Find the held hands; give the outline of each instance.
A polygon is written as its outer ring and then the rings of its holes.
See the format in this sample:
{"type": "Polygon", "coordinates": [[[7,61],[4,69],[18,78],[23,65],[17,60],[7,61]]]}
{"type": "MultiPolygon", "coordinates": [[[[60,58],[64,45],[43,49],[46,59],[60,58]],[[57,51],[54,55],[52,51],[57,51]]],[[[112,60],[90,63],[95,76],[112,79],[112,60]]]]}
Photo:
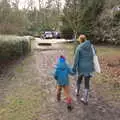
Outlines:
{"type": "Polygon", "coordinates": [[[76,69],[74,68],[72,68],[73,73],[76,74],[76,69]]]}
{"type": "Polygon", "coordinates": [[[76,74],[76,70],[72,68],[70,73],[71,75],[75,75],[76,74]]]}

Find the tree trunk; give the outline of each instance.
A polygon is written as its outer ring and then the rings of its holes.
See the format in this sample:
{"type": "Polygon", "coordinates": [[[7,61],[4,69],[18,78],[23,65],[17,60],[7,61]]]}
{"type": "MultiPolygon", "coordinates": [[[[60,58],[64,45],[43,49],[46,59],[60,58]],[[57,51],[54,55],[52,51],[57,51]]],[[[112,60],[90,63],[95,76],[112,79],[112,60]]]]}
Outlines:
{"type": "Polygon", "coordinates": [[[74,46],[74,54],[76,49],[76,48],[78,44],[77,39],[77,32],[78,31],[74,30],[74,41],[75,39],[74,46]]]}
{"type": "Polygon", "coordinates": [[[74,38],[76,42],[77,39],[77,31],[74,30],[74,38]]]}

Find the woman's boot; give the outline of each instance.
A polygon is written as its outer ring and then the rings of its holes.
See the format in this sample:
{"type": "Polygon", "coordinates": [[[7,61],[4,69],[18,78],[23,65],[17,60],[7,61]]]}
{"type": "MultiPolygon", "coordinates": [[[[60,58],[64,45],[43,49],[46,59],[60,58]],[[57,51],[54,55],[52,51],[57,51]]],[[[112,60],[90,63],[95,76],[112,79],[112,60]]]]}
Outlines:
{"type": "Polygon", "coordinates": [[[88,89],[85,89],[84,92],[84,94],[82,98],[81,97],[81,102],[86,105],[88,105],[88,89]]]}

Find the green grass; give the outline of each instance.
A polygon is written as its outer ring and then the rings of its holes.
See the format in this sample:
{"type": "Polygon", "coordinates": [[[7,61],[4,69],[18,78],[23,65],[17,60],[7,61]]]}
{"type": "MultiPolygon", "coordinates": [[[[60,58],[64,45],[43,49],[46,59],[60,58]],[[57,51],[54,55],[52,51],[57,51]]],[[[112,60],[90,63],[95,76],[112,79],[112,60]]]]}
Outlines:
{"type": "Polygon", "coordinates": [[[30,65],[34,60],[35,59],[30,56],[29,56],[22,62],[23,63],[18,65],[14,68],[15,70],[15,76],[14,76],[10,79],[7,81],[6,81],[9,85],[4,87],[6,90],[4,98],[4,102],[0,102],[0,120],[35,120],[39,117],[39,113],[41,112],[44,105],[43,102],[44,104],[47,95],[46,94],[41,88],[40,84],[36,81],[36,75],[38,78],[39,74],[38,76],[39,73],[35,72],[36,70],[33,71],[30,65]]]}
{"type": "Polygon", "coordinates": [[[96,46],[96,48],[98,56],[108,55],[112,56],[110,55],[119,55],[120,53],[120,48],[119,47],[105,46],[96,46]]]}
{"type": "Polygon", "coordinates": [[[43,101],[41,101],[42,93],[41,91],[34,92],[37,90],[36,86],[25,86],[21,88],[17,88],[16,91],[12,92],[12,94],[7,96],[6,95],[6,99],[8,104],[3,110],[4,110],[3,113],[4,111],[4,116],[3,116],[5,120],[28,120],[32,119],[31,120],[35,117],[37,117],[37,112],[40,112],[40,108],[43,101]]]}

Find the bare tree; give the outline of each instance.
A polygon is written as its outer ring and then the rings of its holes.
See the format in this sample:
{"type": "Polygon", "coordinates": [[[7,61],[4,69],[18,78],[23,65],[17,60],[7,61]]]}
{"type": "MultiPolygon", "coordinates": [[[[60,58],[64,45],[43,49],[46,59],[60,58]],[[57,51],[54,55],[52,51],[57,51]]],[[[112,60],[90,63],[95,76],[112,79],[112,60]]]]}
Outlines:
{"type": "Polygon", "coordinates": [[[49,9],[52,8],[53,4],[53,1],[55,0],[47,0],[45,3],[45,7],[49,9]]]}
{"type": "Polygon", "coordinates": [[[80,23],[82,14],[80,13],[81,5],[80,7],[81,3],[81,0],[66,0],[66,4],[64,10],[65,17],[64,15],[65,18],[68,22],[72,29],[73,30],[75,39],[76,39],[78,30],[80,26],[80,23]]]}
{"type": "Polygon", "coordinates": [[[11,6],[17,9],[19,9],[19,6],[20,0],[10,0],[11,6]]]}
{"type": "Polygon", "coordinates": [[[60,1],[61,0],[55,0],[55,2],[58,14],[60,14],[61,5],[62,5],[60,1]]]}

